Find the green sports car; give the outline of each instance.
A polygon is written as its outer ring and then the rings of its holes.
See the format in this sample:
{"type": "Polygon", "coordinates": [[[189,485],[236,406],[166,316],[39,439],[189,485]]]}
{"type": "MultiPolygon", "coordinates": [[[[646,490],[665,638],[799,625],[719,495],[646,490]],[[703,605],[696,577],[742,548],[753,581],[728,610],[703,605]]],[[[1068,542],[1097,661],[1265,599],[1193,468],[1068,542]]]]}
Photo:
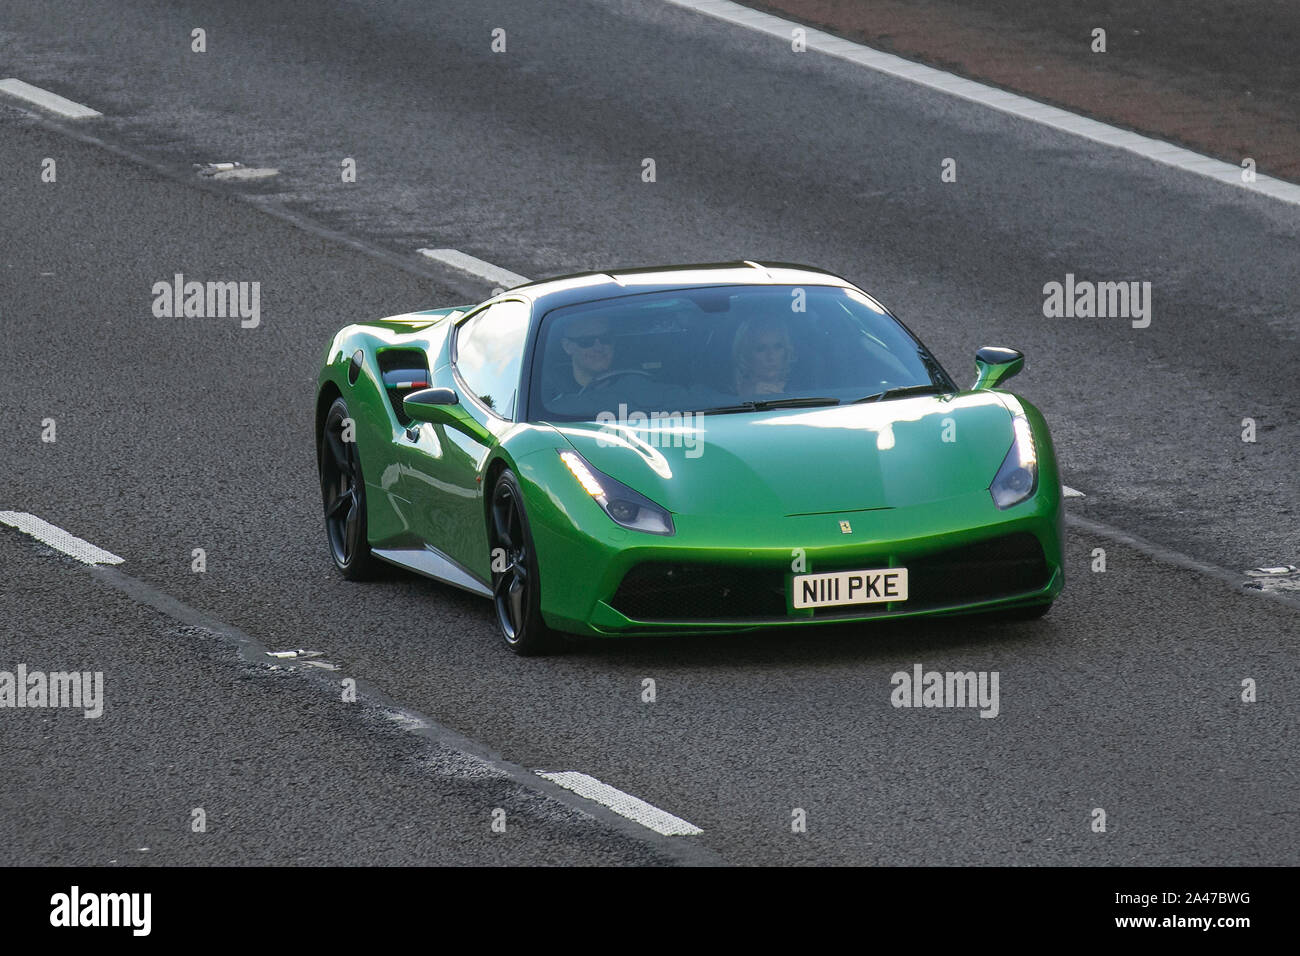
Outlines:
{"type": "Polygon", "coordinates": [[[1023,368],[1022,353],[1007,348],[980,348],[974,385],[961,390],[914,335],[875,299],[842,278],[805,266],[743,262],[581,274],[527,283],[476,305],[432,310],[350,325],[332,338],[319,378],[316,418],[320,482],[330,553],[345,578],[362,578],[387,561],[491,599],[506,644],[521,655],[544,651],[560,632],[599,635],[725,631],[990,611],[1035,618],[1045,612],[1063,588],[1061,484],[1049,431],[1038,409],[997,385],[1023,368]]]}

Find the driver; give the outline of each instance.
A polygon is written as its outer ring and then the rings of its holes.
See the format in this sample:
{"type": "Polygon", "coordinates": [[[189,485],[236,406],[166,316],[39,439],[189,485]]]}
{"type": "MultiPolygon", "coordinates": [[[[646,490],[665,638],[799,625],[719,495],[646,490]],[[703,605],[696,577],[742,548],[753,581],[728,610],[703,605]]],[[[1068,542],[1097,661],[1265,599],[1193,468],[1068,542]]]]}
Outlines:
{"type": "Polygon", "coordinates": [[[578,392],[593,380],[611,369],[613,360],[614,348],[608,320],[599,314],[577,317],[562,331],[561,344],[571,362],[558,370],[551,388],[555,394],[570,394],[578,392]]]}

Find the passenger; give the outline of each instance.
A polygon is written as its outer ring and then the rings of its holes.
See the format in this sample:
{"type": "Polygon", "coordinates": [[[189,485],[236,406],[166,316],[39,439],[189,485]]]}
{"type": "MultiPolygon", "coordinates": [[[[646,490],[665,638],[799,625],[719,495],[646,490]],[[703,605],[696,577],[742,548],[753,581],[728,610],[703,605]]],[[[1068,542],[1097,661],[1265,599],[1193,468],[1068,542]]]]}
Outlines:
{"type": "Polygon", "coordinates": [[[761,316],[744,320],[737,330],[733,343],[733,372],[736,395],[743,396],[785,393],[795,353],[788,329],[784,322],[773,316],[761,316]]]}

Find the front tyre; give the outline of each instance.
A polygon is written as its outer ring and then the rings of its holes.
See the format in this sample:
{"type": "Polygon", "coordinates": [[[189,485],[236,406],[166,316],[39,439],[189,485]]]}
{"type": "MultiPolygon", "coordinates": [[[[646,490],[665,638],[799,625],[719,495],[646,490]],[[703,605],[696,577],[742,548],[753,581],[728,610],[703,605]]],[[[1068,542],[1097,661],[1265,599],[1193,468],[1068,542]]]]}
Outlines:
{"type": "Polygon", "coordinates": [[[555,648],[555,636],[544,623],[540,609],[540,585],[536,555],[524,505],[524,497],[515,475],[508,469],[501,473],[492,491],[489,516],[489,538],[492,561],[492,592],[498,625],[508,647],[521,656],[542,654],[555,648]]]}
{"type": "Polygon", "coordinates": [[[325,418],[319,443],[319,470],[326,532],[331,555],[338,570],[349,580],[363,580],[374,572],[376,562],[371,553],[367,538],[365,486],[346,402],[341,396],[333,402],[325,418]]]}

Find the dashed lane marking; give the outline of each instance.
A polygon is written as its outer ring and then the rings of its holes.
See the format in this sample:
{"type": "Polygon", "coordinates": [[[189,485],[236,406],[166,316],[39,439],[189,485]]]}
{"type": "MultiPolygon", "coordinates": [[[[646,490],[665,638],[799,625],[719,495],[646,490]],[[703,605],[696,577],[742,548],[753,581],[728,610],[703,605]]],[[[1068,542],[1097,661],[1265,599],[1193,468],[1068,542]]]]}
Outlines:
{"type": "Polygon", "coordinates": [[[507,289],[530,282],[527,278],[509,271],[493,264],[453,249],[419,248],[418,252],[427,258],[437,261],[458,271],[481,279],[492,285],[507,289]]]}
{"type": "Polygon", "coordinates": [[[51,547],[83,563],[92,565],[105,564],[114,565],[124,563],[123,558],[73,535],[65,530],[28,513],[9,511],[1,511],[0,522],[15,528],[51,547]]]}
{"type": "Polygon", "coordinates": [[[82,119],[102,116],[100,112],[48,91],[14,78],[6,78],[0,81],[0,93],[4,93],[45,110],[69,119],[82,119]]]}
{"type": "Polygon", "coordinates": [[[703,830],[684,820],[586,774],[573,771],[551,772],[537,771],[538,775],[605,807],[664,836],[688,836],[702,834],[703,830]]]}

